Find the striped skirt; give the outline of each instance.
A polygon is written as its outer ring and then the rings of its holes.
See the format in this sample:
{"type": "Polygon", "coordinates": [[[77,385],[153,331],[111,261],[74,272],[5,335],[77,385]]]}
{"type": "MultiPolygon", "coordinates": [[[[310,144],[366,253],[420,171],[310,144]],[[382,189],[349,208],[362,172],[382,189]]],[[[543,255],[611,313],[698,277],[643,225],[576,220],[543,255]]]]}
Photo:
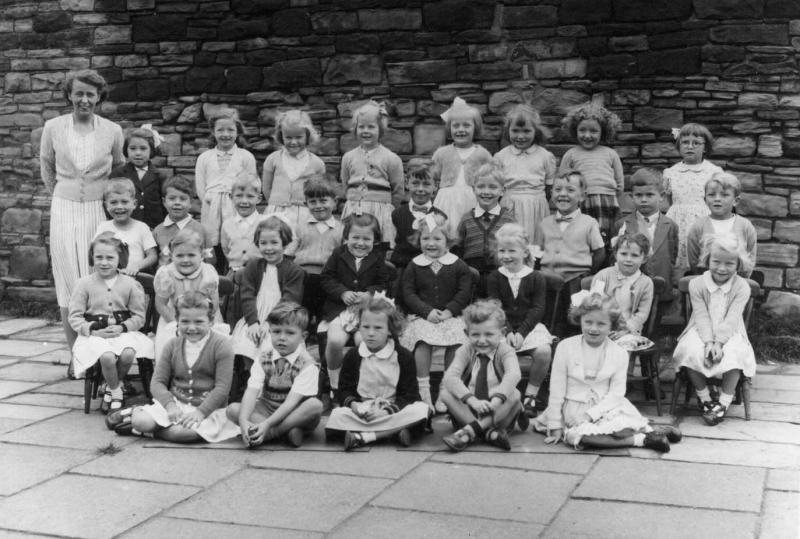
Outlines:
{"type": "Polygon", "coordinates": [[[616,195],[590,194],[586,196],[583,205],[583,212],[596,219],[598,222],[604,243],[608,244],[612,234],[614,225],[618,218],[620,213],[618,201],[616,195]]]}
{"type": "Polygon", "coordinates": [[[68,307],[72,290],[78,279],[91,273],[88,258],[89,247],[99,224],[106,220],[102,200],[80,202],[54,197],[51,206],[50,229],[50,252],[58,304],[62,308],[68,307]]]}

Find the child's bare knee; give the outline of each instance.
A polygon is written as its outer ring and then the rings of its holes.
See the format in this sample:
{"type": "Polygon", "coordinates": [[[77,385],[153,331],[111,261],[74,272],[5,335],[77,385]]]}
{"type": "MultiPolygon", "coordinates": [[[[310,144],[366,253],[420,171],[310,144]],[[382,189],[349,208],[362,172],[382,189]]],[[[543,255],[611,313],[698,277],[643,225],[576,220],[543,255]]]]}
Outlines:
{"type": "Polygon", "coordinates": [[[105,352],[100,356],[99,360],[102,366],[109,367],[114,366],[117,361],[117,357],[113,353],[109,352],[105,352]]]}
{"type": "Polygon", "coordinates": [[[227,406],[226,411],[226,417],[231,421],[238,425],[239,421],[240,403],[232,403],[227,406]]]}

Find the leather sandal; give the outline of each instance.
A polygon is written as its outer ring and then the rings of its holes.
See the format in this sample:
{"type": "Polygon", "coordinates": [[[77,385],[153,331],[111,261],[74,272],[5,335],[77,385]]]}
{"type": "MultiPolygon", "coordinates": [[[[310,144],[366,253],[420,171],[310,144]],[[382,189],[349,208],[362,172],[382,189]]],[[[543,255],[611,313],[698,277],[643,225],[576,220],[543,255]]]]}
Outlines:
{"type": "Polygon", "coordinates": [[[442,439],[443,443],[453,452],[459,452],[465,449],[473,442],[473,438],[463,429],[459,429],[453,433],[445,436],[442,439]]]}

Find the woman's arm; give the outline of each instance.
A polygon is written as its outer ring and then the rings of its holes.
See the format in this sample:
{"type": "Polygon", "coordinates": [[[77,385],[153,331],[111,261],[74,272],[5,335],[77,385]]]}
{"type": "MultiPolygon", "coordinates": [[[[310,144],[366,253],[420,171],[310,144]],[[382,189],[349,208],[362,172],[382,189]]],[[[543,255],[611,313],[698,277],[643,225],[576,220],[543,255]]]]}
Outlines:
{"type": "Polygon", "coordinates": [[[112,168],[125,164],[125,157],[123,152],[124,140],[124,134],[121,126],[115,123],[114,124],[114,137],[111,154],[112,158],[112,168]]]}
{"type": "Polygon", "coordinates": [[[203,152],[197,159],[195,169],[195,183],[197,196],[201,203],[203,202],[207,183],[207,178],[206,161],[208,158],[206,156],[207,152],[203,152]]]}
{"type": "Polygon", "coordinates": [[[56,181],[56,173],[55,152],[51,122],[46,122],[42,132],[40,144],[40,171],[42,180],[49,193],[52,194],[54,190],[56,181]]]}

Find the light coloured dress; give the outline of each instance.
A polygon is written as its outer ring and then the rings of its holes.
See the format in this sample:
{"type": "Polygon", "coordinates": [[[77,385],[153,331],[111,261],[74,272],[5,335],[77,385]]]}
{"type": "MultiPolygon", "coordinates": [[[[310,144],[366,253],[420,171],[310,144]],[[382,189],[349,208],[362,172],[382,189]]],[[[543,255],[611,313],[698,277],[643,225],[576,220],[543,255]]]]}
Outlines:
{"type": "Polygon", "coordinates": [[[283,215],[292,227],[293,231],[297,229],[299,223],[305,222],[310,216],[305,204],[304,187],[306,180],[312,176],[325,174],[325,164],[319,157],[307,150],[303,150],[296,156],[291,156],[286,149],[281,149],[269,155],[264,161],[263,176],[272,175],[272,185],[265,213],[283,215]]]}
{"type": "Polygon", "coordinates": [[[551,152],[536,144],[524,150],[520,150],[512,145],[507,146],[495,154],[494,158],[503,164],[506,179],[503,203],[506,207],[513,208],[516,220],[532,238],[535,229],[544,217],[550,215],[550,209],[545,193],[545,186],[552,185],[557,169],[555,156],[551,152]]]}
{"type": "Polygon", "coordinates": [[[448,217],[448,226],[452,237],[456,236],[459,223],[463,215],[475,207],[477,203],[472,185],[474,181],[473,175],[481,165],[491,160],[491,154],[480,145],[474,144],[468,148],[458,148],[452,144],[438,148],[432,157],[434,164],[434,174],[439,180],[439,188],[433,205],[443,211],[448,217]]]}
{"type": "Polygon", "coordinates": [[[710,211],[705,203],[705,183],[711,178],[714,173],[722,172],[721,168],[709,161],[703,160],[698,164],[692,165],[680,162],[664,170],[663,175],[665,192],[672,196],[672,204],[665,214],[678,224],[679,233],[678,254],[676,265],[682,275],[689,267],[687,255],[687,233],[698,218],[709,215],[710,211]]]}
{"type": "MultiPolygon", "coordinates": [[[[282,295],[279,284],[277,265],[267,264],[264,273],[256,298],[256,304],[259,321],[264,322],[272,309],[280,302],[282,295]]],[[[253,359],[259,357],[261,351],[272,349],[268,332],[258,343],[247,336],[248,323],[243,316],[237,323],[233,330],[232,335],[234,354],[243,356],[253,359]]]]}

